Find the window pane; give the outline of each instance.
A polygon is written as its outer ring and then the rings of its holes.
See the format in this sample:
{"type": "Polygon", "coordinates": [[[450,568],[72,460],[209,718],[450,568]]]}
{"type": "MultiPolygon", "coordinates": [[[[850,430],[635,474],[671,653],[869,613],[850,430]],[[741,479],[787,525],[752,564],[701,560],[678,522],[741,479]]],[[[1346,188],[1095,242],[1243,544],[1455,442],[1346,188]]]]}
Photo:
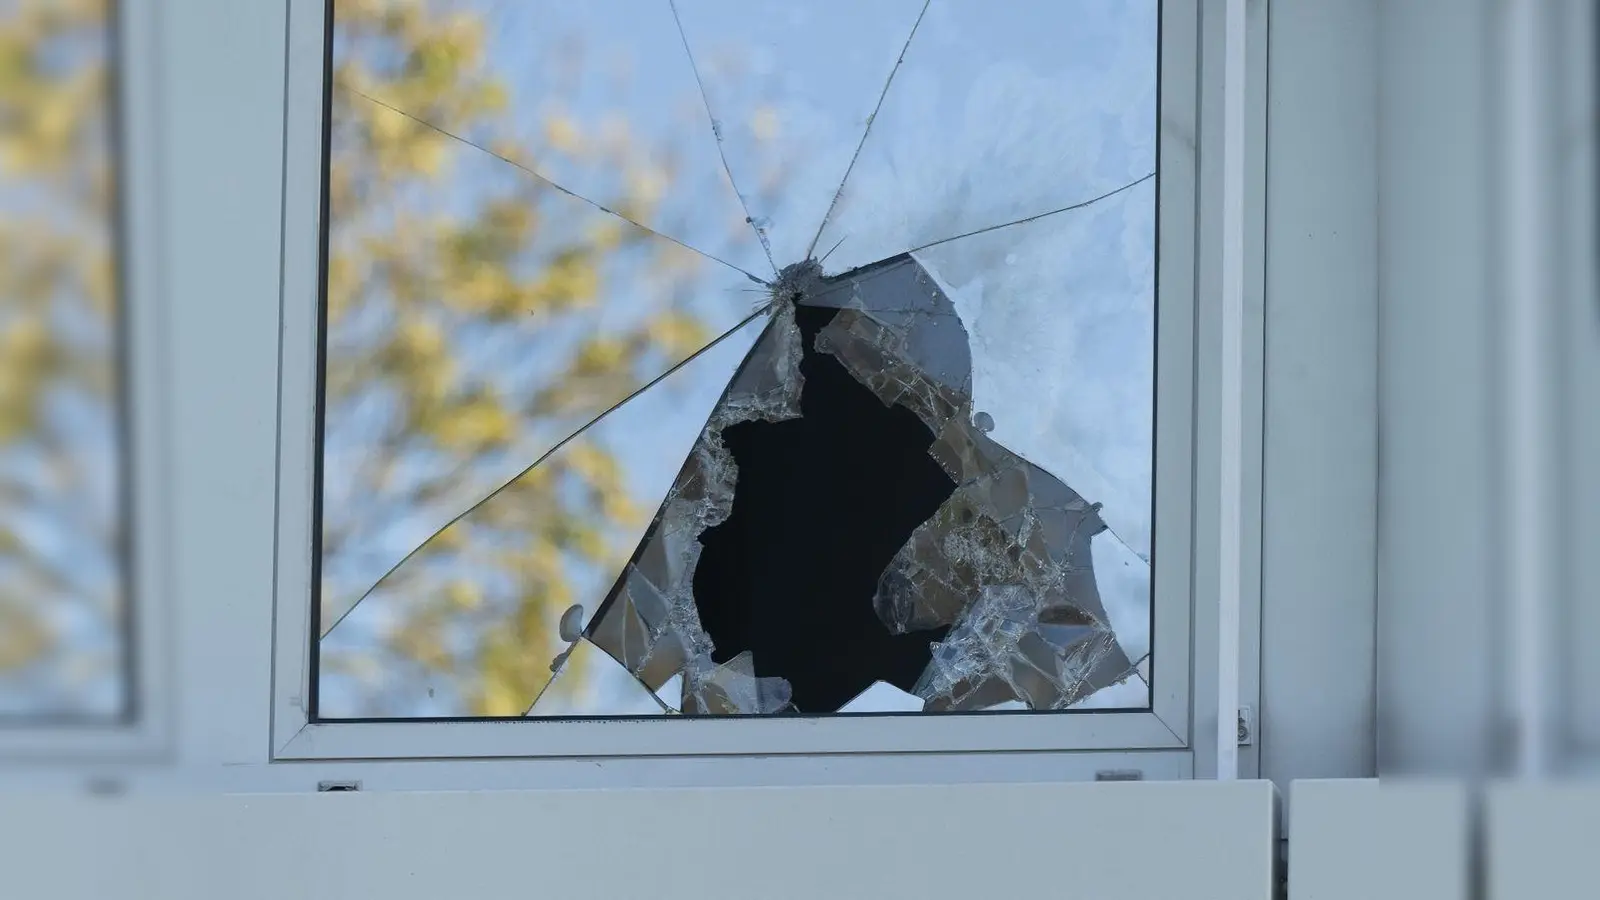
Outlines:
{"type": "Polygon", "coordinates": [[[127,563],[121,551],[124,518],[122,408],[115,245],[116,187],[113,175],[109,10],[104,2],[0,1],[0,229],[0,558],[0,720],[113,719],[128,712],[127,563]]]}
{"type": "Polygon", "coordinates": [[[340,3],[334,9],[315,715],[322,719],[875,712],[1147,708],[1151,593],[1157,2],[913,1],[818,5],[743,0],[340,3]]]}

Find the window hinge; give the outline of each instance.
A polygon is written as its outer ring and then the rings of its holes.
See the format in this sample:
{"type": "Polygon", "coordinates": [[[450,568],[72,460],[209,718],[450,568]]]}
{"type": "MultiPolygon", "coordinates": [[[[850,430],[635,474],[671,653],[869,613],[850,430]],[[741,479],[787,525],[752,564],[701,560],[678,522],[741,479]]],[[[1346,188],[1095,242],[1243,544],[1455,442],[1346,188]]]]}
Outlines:
{"type": "Polygon", "coordinates": [[[317,782],[317,792],[356,792],[361,790],[361,782],[357,780],[329,780],[317,782]]]}
{"type": "Polygon", "coordinates": [[[1237,725],[1237,742],[1239,746],[1249,746],[1253,744],[1255,725],[1253,709],[1249,706],[1239,707],[1237,725]]]}

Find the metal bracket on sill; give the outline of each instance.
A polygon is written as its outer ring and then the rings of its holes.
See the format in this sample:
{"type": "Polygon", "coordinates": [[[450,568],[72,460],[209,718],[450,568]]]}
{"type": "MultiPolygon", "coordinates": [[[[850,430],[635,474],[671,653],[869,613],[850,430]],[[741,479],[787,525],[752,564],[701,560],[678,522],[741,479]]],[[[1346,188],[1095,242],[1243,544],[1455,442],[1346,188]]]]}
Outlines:
{"type": "Polygon", "coordinates": [[[1133,769],[1121,769],[1119,770],[1100,770],[1095,773],[1095,781],[1100,782],[1123,781],[1143,781],[1143,770],[1133,769]]]}

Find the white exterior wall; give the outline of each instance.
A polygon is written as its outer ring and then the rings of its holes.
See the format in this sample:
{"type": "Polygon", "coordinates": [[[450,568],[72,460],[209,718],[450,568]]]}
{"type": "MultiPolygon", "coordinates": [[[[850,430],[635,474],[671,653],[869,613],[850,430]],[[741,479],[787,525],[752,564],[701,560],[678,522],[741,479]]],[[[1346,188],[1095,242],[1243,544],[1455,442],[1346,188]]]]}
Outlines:
{"type": "Polygon", "coordinates": [[[1295,778],[1362,778],[1376,774],[1374,630],[1378,455],[1377,128],[1377,0],[1272,0],[1267,127],[1266,371],[1262,531],[1261,772],[1284,788],[1295,778]]]}
{"type": "Polygon", "coordinates": [[[1484,770],[1488,763],[1490,711],[1498,673],[1494,635],[1498,522],[1493,423],[1492,271],[1489,265],[1492,178],[1488,94],[1491,83],[1487,0],[1411,0],[1383,4],[1380,22],[1379,261],[1380,409],[1378,618],[1380,771],[1484,770]]]}
{"type": "Polygon", "coordinates": [[[0,868],[6,895],[31,900],[250,900],[254,898],[567,898],[573,900],[648,897],[664,900],[751,897],[773,900],[1075,896],[1114,900],[1180,897],[1202,900],[1268,900],[1273,896],[1275,796],[1269,784],[1194,782],[1183,784],[1050,784],[926,787],[257,795],[62,800],[14,799],[0,822],[0,868]]]}
{"type": "Polygon", "coordinates": [[[1595,4],[1582,0],[1525,3],[1482,0],[1408,0],[1379,4],[1378,180],[1379,400],[1377,641],[1379,773],[1583,772],[1596,760],[1600,593],[1596,564],[1598,457],[1595,397],[1600,390],[1600,299],[1596,292],[1595,187],[1595,4]],[[1534,343],[1518,345],[1518,334],[1536,334],[1534,343]]]}

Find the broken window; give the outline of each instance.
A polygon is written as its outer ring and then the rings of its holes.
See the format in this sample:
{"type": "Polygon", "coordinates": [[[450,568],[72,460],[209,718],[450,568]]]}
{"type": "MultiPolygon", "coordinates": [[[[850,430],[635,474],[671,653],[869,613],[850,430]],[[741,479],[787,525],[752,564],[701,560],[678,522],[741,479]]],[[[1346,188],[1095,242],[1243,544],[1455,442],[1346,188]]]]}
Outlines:
{"type": "Polygon", "coordinates": [[[1155,299],[1156,2],[890,0],[822,6],[741,0],[611,0],[596,4],[459,2],[341,3],[334,5],[314,715],[322,719],[802,714],[1148,707],[1155,299]]]}

